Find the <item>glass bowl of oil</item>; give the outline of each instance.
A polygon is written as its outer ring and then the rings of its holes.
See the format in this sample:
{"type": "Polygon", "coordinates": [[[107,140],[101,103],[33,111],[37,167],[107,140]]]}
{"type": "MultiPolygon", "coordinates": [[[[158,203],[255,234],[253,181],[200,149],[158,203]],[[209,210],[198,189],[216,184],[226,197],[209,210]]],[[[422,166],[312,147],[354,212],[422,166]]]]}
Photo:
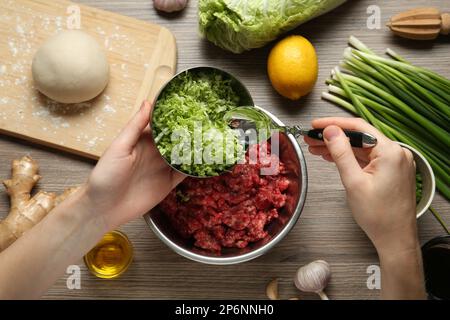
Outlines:
{"type": "Polygon", "coordinates": [[[100,278],[107,279],[117,278],[127,270],[133,259],[133,247],[127,236],[121,232],[116,230],[105,234],[98,244],[87,253],[84,257],[85,264],[92,274],[100,278]]]}

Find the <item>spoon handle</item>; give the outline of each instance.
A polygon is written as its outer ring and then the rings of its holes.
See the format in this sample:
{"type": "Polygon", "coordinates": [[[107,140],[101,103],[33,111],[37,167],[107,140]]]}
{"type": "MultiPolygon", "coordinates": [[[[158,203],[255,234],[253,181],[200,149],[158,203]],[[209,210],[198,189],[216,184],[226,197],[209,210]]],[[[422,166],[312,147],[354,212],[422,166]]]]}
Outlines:
{"type": "MultiPolygon", "coordinates": [[[[366,133],[357,131],[347,130],[343,130],[346,135],[349,139],[350,143],[352,147],[361,148],[371,148],[377,145],[377,139],[373,135],[366,133]]],[[[293,134],[297,137],[301,135],[307,136],[313,139],[324,141],[323,134],[323,129],[301,130],[299,126],[289,127],[288,131],[293,134]]]]}

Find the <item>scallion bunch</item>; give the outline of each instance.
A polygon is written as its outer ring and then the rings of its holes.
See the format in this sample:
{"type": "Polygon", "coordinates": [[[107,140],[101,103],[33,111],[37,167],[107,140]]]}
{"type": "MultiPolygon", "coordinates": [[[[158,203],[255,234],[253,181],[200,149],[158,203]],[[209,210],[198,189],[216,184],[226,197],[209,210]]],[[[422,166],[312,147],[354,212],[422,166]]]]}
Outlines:
{"type": "Polygon", "coordinates": [[[329,92],[324,92],[322,97],[363,118],[369,122],[391,139],[405,143],[420,151],[429,162],[434,170],[437,188],[447,200],[450,200],[450,80],[430,70],[413,65],[388,48],[386,53],[391,57],[380,57],[355,37],[350,37],[350,47],[346,49],[340,67],[333,70],[331,79],[327,80],[329,92]]]}

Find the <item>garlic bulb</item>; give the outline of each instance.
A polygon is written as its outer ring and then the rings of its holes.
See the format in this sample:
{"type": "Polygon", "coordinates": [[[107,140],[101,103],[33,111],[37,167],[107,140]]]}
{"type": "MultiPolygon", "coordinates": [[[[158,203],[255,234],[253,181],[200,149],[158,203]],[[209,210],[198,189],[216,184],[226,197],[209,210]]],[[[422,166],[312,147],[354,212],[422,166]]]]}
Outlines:
{"type": "Polygon", "coordinates": [[[185,8],[188,0],[153,0],[154,6],[156,9],[161,11],[168,12],[172,12],[179,11],[185,8]]]}
{"type": "Polygon", "coordinates": [[[331,276],[331,272],[329,264],[325,261],[321,260],[317,260],[310,263],[298,269],[296,276],[294,280],[295,286],[300,290],[306,292],[311,292],[316,293],[320,296],[322,300],[328,300],[328,298],[323,291],[326,286],[327,286],[331,276]]]}

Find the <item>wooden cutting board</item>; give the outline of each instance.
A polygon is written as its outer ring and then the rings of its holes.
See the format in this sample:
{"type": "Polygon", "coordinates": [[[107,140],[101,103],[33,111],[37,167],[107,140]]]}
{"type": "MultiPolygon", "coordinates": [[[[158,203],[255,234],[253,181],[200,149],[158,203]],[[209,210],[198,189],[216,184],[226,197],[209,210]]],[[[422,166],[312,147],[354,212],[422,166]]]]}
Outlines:
{"type": "Polygon", "coordinates": [[[160,26],[98,9],[62,0],[0,0],[0,132],[94,159],[99,157],[139,107],[143,99],[153,100],[161,86],[176,72],[176,44],[173,35],[166,29],[160,26]],[[85,103],[66,105],[54,102],[39,93],[34,87],[31,72],[31,62],[34,54],[41,44],[50,36],[73,25],[73,12],[80,8],[81,29],[94,37],[104,48],[110,64],[110,80],[106,90],[96,98],[85,103]]]}

